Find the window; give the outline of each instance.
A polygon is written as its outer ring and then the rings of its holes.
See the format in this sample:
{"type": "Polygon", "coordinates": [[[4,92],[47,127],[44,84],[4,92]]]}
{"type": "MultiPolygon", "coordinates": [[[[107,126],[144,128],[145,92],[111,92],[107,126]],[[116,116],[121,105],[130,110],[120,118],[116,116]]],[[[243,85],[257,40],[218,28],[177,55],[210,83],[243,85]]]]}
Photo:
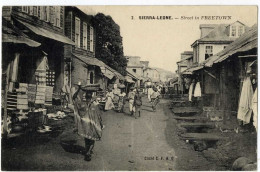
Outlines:
{"type": "Polygon", "coordinates": [[[33,6],[29,6],[28,8],[29,12],[29,15],[33,15],[33,6]]]}
{"type": "Polygon", "coordinates": [[[244,32],[244,27],[243,26],[239,26],[238,29],[238,36],[241,36],[244,32]]]}
{"type": "Polygon", "coordinates": [[[80,48],[80,19],[76,17],[75,20],[75,39],[76,47],[80,48]]]}
{"type": "Polygon", "coordinates": [[[44,6],[40,9],[42,9],[41,18],[43,20],[47,22],[49,22],[49,7],[48,6],[44,6]]]}
{"type": "Polygon", "coordinates": [[[54,6],[50,6],[49,8],[50,14],[50,23],[54,24],[56,19],[55,18],[55,7],[54,6]]]}
{"type": "Polygon", "coordinates": [[[94,84],[94,76],[93,72],[90,72],[90,84],[94,84]]]}
{"type": "Polygon", "coordinates": [[[136,69],[132,69],[134,73],[135,72],[136,74],[136,69]]]}
{"type": "Polygon", "coordinates": [[[55,26],[60,27],[60,6],[56,6],[55,9],[55,19],[54,24],[55,26]]]}
{"type": "Polygon", "coordinates": [[[234,37],[236,36],[236,26],[232,26],[231,29],[231,36],[234,37]]]}
{"type": "Polygon", "coordinates": [[[93,33],[94,33],[93,27],[90,27],[90,51],[93,52],[94,50],[94,46],[93,48],[94,45],[93,40],[94,42],[94,37],[93,33]]]}
{"type": "Polygon", "coordinates": [[[38,6],[33,6],[33,16],[39,17],[38,16],[38,6]]]}
{"type": "Polygon", "coordinates": [[[205,51],[205,60],[208,58],[213,55],[213,46],[206,46],[205,51]]]}
{"type": "Polygon", "coordinates": [[[84,21],[83,26],[83,49],[86,49],[87,51],[87,25],[84,21]]]}
{"type": "Polygon", "coordinates": [[[55,84],[55,71],[49,70],[47,70],[46,75],[46,85],[49,86],[54,86],[55,84]]]}
{"type": "Polygon", "coordinates": [[[28,13],[29,11],[29,7],[27,6],[22,6],[22,12],[28,13]]]}

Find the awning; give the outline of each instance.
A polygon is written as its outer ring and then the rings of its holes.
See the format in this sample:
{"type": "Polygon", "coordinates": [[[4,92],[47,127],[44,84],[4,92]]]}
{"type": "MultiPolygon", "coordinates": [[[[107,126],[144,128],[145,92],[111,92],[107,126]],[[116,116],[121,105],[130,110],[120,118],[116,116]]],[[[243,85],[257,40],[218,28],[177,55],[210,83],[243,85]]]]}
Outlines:
{"type": "Polygon", "coordinates": [[[102,67],[100,67],[102,74],[103,72],[103,75],[110,79],[112,79],[114,77],[114,73],[109,70],[105,67],[100,66],[102,67]]]}
{"type": "Polygon", "coordinates": [[[130,70],[126,69],[128,70],[126,70],[128,75],[129,75],[133,78],[137,80],[140,80],[140,77],[138,76],[130,70]]]}
{"type": "Polygon", "coordinates": [[[41,45],[42,44],[31,39],[20,30],[14,26],[11,22],[8,21],[3,18],[2,33],[2,42],[5,43],[23,44],[25,44],[32,47],[37,47],[41,45]]]}
{"type": "Polygon", "coordinates": [[[25,44],[32,47],[39,47],[41,44],[37,42],[23,36],[17,36],[9,34],[4,34],[3,32],[2,37],[2,42],[5,43],[10,43],[21,44],[25,44]]]}
{"type": "Polygon", "coordinates": [[[199,65],[201,66],[197,66],[189,68],[182,72],[181,74],[192,75],[194,71],[196,71],[201,69],[205,66],[199,65]]]}
{"type": "Polygon", "coordinates": [[[31,25],[31,24],[18,20],[17,21],[19,22],[29,29],[36,34],[45,37],[61,42],[67,44],[75,45],[75,43],[73,41],[66,37],[62,35],[54,33],[45,29],[31,25]]]}
{"type": "Polygon", "coordinates": [[[72,53],[75,57],[87,64],[89,65],[96,66],[100,67],[101,72],[108,78],[111,79],[115,76],[116,76],[114,72],[113,72],[111,68],[101,61],[95,58],[88,57],[81,55],[77,55],[73,53],[72,53]]]}
{"type": "Polygon", "coordinates": [[[135,83],[131,77],[129,76],[125,76],[126,82],[131,83],[135,83]]]}

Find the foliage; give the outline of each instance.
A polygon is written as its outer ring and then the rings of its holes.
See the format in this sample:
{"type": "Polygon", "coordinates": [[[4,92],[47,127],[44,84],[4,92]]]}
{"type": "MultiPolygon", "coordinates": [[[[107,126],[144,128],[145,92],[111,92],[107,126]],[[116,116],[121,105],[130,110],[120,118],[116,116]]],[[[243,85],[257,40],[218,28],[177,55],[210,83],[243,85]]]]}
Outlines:
{"type": "Polygon", "coordinates": [[[94,26],[96,30],[96,46],[95,50],[96,58],[100,59],[102,61],[109,66],[116,70],[123,75],[127,74],[126,73],[127,60],[124,56],[122,40],[122,38],[120,34],[120,27],[114,21],[111,16],[107,16],[101,13],[99,13],[94,16],[93,21],[94,26]]]}

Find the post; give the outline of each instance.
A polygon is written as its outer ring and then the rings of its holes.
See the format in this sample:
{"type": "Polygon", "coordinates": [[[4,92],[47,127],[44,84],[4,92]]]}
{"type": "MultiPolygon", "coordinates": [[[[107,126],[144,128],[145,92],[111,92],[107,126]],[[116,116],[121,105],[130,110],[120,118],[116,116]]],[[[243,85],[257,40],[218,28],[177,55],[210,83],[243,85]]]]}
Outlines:
{"type": "Polygon", "coordinates": [[[4,113],[3,124],[3,128],[4,132],[3,130],[4,134],[3,137],[6,138],[7,136],[7,126],[8,128],[7,123],[7,95],[9,84],[9,78],[10,68],[10,64],[9,62],[6,72],[6,83],[4,95],[4,113]]]}

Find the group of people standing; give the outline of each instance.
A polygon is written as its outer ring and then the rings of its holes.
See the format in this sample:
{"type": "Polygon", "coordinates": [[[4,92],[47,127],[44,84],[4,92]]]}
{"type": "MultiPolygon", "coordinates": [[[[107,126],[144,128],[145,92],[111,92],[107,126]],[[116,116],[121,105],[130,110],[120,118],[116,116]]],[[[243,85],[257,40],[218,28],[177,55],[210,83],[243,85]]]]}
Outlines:
{"type": "Polygon", "coordinates": [[[109,88],[106,94],[106,101],[104,110],[109,110],[114,109],[118,111],[119,112],[123,112],[126,99],[126,93],[125,93],[123,88],[117,88],[116,83],[114,86],[114,89],[109,88]],[[114,105],[117,104],[117,106],[114,105]]]}
{"type": "Polygon", "coordinates": [[[130,115],[135,116],[133,117],[137,118],[137,113],[139,117],[141,116],[141,112],[140,111],[142,103],[142,98],[137,88],[131,87],[129,93],[127,97],[126,94],[123,89],[113,88],[115,89],[109,89],[106,95],[105,111],[113,109],[117,111],[118,112],[124,112],[124,107],[127,100],[129,103],[129,107],[130,115]],[[117,106],[114,105],[117,104],[117,106]]]}

